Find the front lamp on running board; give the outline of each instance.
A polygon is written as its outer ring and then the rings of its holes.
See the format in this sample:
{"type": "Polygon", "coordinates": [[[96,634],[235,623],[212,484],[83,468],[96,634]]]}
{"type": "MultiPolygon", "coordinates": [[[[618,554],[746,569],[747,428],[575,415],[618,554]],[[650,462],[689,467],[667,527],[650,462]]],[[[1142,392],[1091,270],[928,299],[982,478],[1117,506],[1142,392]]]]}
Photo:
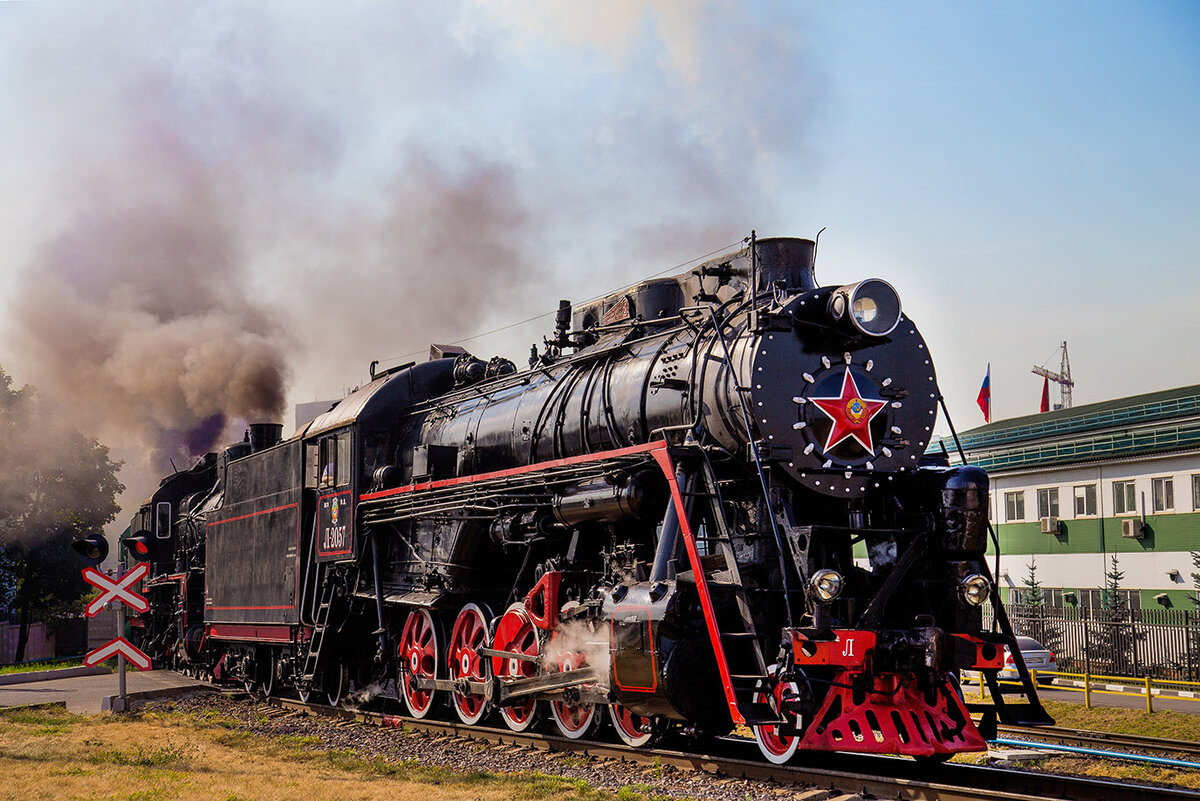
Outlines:
{"type": "Polygon", "coordinates": [[[810,581],[811,588],[821,602],[829,602],[835,599],[841,594],[844,584],[843,577],[837,571],[830,569],[822,569],[814,573],[810,581]]]}

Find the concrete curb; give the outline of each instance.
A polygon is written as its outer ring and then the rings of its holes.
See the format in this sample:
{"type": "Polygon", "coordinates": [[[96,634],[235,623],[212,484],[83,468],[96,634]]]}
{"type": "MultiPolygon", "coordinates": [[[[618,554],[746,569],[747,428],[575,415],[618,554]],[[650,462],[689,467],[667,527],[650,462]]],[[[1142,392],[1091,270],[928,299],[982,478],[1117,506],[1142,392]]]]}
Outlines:
{"type": "Polygon", "coordinates": [[[216,688],[204,685],[190,685],[184,686],[136,692],[126,692],[125,706],[122,706],[119,695],[112,695],[101,697],[101,712],[120,712],[132,710],[137,704],[166,697],[175,697],[187,694],[218,692],[216,688]]]}
{"type": "Polygon", "coordinates": [[[113,673],[110,669],[101,665],[92,667],[82,666],[52,670],[0,675],[0,686],[83,676],[108,674],[113,673]]]}

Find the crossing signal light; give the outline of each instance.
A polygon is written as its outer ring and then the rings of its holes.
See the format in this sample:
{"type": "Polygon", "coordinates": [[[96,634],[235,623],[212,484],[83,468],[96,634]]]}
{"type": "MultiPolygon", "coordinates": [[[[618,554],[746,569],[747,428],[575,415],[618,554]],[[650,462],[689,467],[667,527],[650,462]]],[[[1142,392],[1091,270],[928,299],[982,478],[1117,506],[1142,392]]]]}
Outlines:
{"type": "Polygon", "coordinates": [[[107,557],[109,550],[108,542],[103,534],[93,534],[72,542],[72,548],[92,564],[99,564],[107,557]]]}
{"type": "Polygon", "coordinates": [[[148,531],[139,531],[138,533],[130,535],[124,538],[122,542],[128,553],[137,560],[142,560],[148,557],[153,553],[155,545],[154,539],[148,531]]]}

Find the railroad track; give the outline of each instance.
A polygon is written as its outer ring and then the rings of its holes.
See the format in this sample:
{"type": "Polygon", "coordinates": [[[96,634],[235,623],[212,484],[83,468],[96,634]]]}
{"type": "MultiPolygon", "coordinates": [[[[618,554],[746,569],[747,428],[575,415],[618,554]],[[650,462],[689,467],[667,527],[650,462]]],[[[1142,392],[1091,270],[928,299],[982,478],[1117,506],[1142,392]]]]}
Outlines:
{"type": "Polygon", "coordinates": [[[1200,742],[1164,739],[1135,735],[1083,730],[1060,727],[1032,727],[998,726],[998,735],[1006,737],[1013,737],[1033,741],[1105,750],[1110,749],[1125,749],[1177,757],[1182,756],[1194,760],[1200,760],[1200,742]]]}
{"type": "Polygon", "coordinates": [[[825,790],[829,799],[840,795],[908,801],[1019,801],[1048,798],[1085,801],[1195,801],[1195,791],[1069,777],[1019,770],[955,764],[924,765],[909,759],[823,752],[804,755],[788,766],[775,766],[761,760],[753,741],[725,738],[711,742],[705,754],[667,748],[632,749],[594,740],[573,740],[549,734],[512,732],[506,728],[462,725],[456,722],[413,718],[379,712],[335,708],[274,697],[268,702],[280,709],[339,718],[344,720],[530,749],[571,753],[638,764],[659,765],[729,777],[773,782],[782,785],[825,790]]]}

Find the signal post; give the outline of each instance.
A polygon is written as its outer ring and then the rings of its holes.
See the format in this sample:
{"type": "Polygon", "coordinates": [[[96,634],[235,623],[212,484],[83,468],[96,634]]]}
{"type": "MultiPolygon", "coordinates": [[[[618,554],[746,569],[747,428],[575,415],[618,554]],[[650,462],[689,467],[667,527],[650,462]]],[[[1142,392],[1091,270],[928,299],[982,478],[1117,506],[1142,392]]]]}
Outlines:
{"type": "MultiPolygon", "coordinates": [[[[118,663],[118,694],[112,705],[112,712],[123,712],[128,710],[125,673],[127,662],[131,662],[140,670],[151,670],[151,659],[124,637],[126,604],[139,613],[149,610],[148,600],[133,588],[149,573],[149,563],[139,562],[134,567],[114,579],[92,566],[83,568],[82,575],[85,581],[101,590],[101,594],[84,609],[87,617],[94,617],[109,603],[113,604],[117,615],[118,636],[84,656],[86,666],[94,666],[116,655],[118,663]]],[[[73,547],[89,561],[102,562],[108,551],[107,540],[100,534],[73,543],[73,547]]]]}

